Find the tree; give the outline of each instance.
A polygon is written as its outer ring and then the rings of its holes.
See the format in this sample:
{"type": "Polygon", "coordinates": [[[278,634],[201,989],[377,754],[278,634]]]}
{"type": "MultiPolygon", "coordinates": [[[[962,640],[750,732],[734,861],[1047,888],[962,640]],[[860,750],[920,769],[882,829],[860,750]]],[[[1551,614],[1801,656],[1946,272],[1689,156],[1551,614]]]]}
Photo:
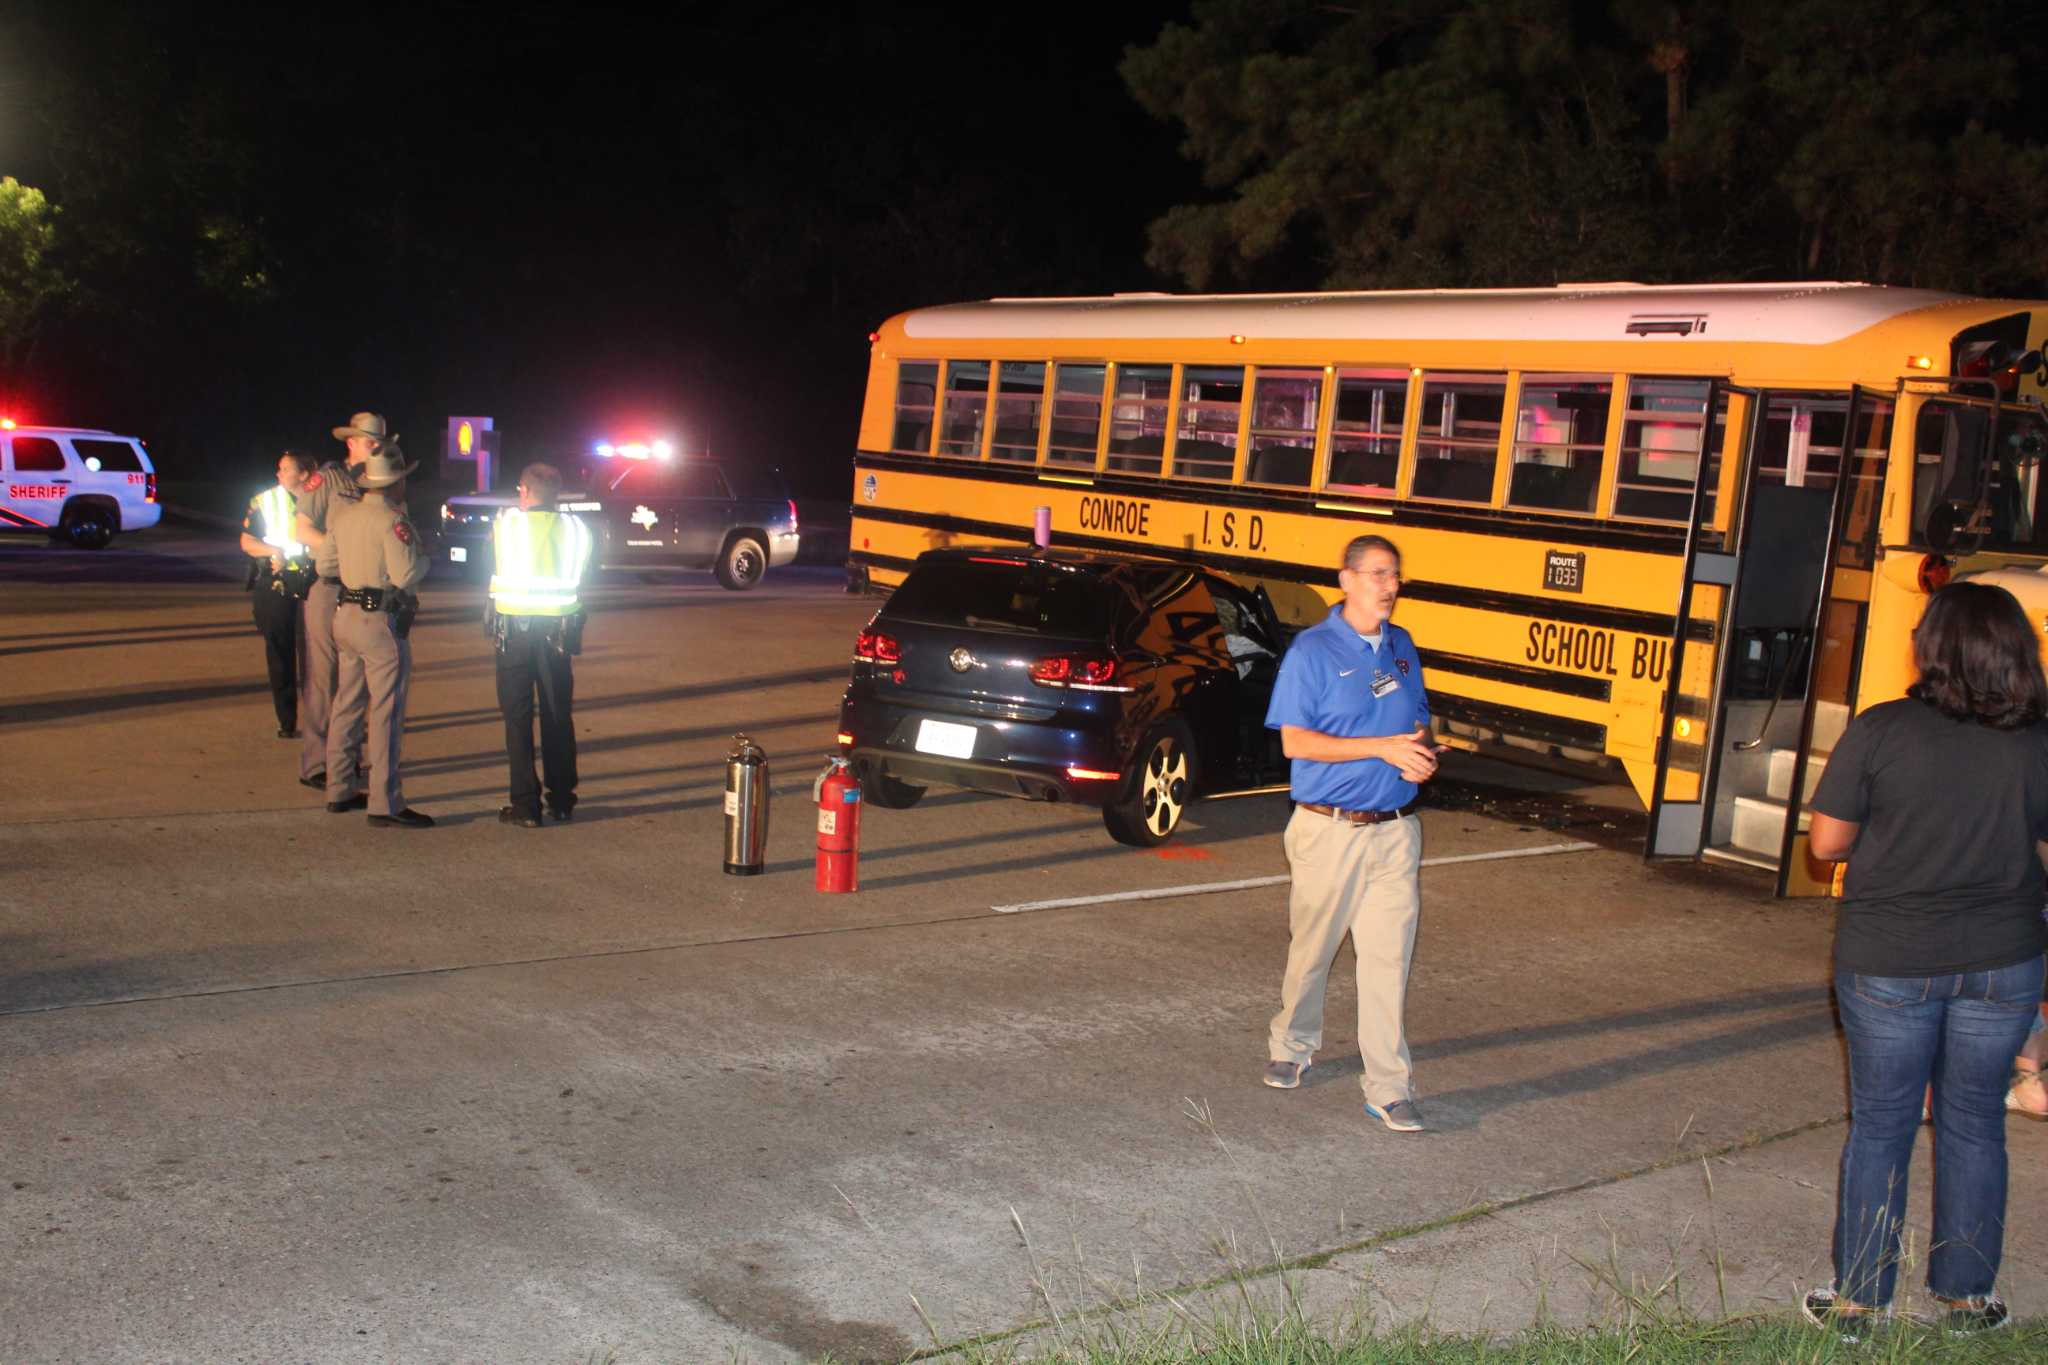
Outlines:
{"type": "Polygon", "coordinates": [[[76,284],[56,263],[57,212],[40,189],[22,185],[11,176],[0,179],[0,369],[11,381],[29,362],[44,323],[75,292],[76,284]]]}
{"type": "Polygon", "coordinates": [[[1399,0],[1343,7],[1318,0],[1197,0],[1190,23],[1167,25],[1151,45],[1128,51],[1121,73],[1141,106],[1184,129],[1183,149],[1216,197],[1172,208],[1152,224],[1148,261],[1192,285],[1383,287],[1538,284],[1578,279],[1855,278],[1983,291],[2041,292],[2048,283],[2028,229],[2048,206],[2047,148],[2023,79],[2046,56],[2035,26],[1992,8],[1956,11],[1934,0],[1746,0],[1648,5],[1619,0],[1399,0]]]}

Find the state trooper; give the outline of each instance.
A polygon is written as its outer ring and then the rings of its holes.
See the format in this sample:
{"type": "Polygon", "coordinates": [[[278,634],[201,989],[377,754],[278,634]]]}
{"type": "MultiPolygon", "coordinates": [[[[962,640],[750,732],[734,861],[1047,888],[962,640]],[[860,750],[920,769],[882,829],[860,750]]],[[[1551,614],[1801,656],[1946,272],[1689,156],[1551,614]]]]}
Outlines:
{"type": "Polygon", "coordinates": [[[298,721],[300,676],[303,647],[301,599],[313,574],[309,548],[295,539],[296,495],[313,470],[311,458],[288,450],[278,459],[276,482],[253,497],[246,508],[240,538],[240,548],[251,560],[246,587],[251,591],[253,620],[265,643],[268,678],[280,739],[299,739],[298,721]]]}
{"type": "Polygon", "coordinates": [[[542,783],[536,780],[533,737],[537,694],[542,768],[548,810],[558,822],[570,820],[576,802],[577,759],[573,720],[573,655],[580,653],[583,614],[578,587],[591,557],[593,535],[578,517],[556,511],[562,479],[551,465],[536,462],[523,469],[517,489],[520,505],[501,514],[493,528],[493,566],[487,627],[496,644],[496,694],[505,724],[510,803],[500,809],[500,822],[530,829],[541,826],[542,783]]]}
{"type": "Polygon", "coordinates": [[[333,625],[337,657],[337,684],[329,727],[326,772],[327,809],[331,814],[367,808],[370,826],[421,828],[434,825],[432,817],[405,806],[400,783],[400,750],[411,667],[410,624],[418,603],[414,591],[427,575],[429,562],[404,509],[404,480],[415,468],[392,441],[375,445],[355,481],[363,496],[332,511],[329,538],[335,546],[341,587],[333,625]],[[366,792],[360,790],[355,754],[360,750],[370,771],[366,792]]]}
{"type": "Polygon", "coordinates": [[[333,428],[331,433],[346,445],[346,463],[329,461],[308,478],[299,495],[295,535],[299,541],[313,548],[317,578],[307,593],[303,609],[304,656],[299,714],[303,740],[300,763],[300,784],[325,790],[330,716],[336,686],[338,663],[333,627],[341,584],[335,548],[328,535],[328,522],[334,508],[356,502],[362,495],[354,480],[375,445],[391,437],[382,414],[359,411],[347,425],[333,428]]]}

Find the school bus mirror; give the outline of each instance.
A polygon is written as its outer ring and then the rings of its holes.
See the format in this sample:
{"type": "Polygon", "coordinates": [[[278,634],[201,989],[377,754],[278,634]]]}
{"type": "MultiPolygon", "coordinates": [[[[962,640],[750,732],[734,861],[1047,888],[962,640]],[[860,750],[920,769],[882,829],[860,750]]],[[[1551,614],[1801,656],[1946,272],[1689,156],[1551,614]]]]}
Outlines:
{"type": "Polygon", "coordinates": [[[1983,537],[1979,507],[1970,503],[1946,499],[1931,510],[1927,518],[1925,534],[1928,547],[1938,554],[1953,557],[1973,553],[1983,537]]]}

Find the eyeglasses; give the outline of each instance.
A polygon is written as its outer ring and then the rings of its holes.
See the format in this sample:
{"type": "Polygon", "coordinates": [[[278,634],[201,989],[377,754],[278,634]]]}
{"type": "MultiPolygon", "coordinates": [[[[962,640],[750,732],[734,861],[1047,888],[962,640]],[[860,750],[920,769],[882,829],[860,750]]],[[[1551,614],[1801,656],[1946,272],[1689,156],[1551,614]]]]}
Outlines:
{"type": "Polygon", "coordinates": [[[1345,571],[1379,584],[1399,584],[1402,580],[1399,569],[1378,569],[1368,570],[1347,568],[1345,571]]]}

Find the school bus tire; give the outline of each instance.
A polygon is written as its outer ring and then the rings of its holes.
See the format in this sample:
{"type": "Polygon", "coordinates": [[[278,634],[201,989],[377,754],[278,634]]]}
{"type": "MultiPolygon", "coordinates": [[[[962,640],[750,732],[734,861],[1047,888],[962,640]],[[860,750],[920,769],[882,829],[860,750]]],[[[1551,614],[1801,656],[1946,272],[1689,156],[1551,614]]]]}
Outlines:
{"type": "Polygon", "coordinates": [[[1165,843],[1176,832],[1195,791],[1196,755],[1189,730],[1178,718],[1168,717],[1150,728],[1134,752],[1133,762],[1119,785],[1118,796],[1103,806],[1103,819],[1108,833],[1117,842],[1136,847],[1152,847],[1165,843]]]}

